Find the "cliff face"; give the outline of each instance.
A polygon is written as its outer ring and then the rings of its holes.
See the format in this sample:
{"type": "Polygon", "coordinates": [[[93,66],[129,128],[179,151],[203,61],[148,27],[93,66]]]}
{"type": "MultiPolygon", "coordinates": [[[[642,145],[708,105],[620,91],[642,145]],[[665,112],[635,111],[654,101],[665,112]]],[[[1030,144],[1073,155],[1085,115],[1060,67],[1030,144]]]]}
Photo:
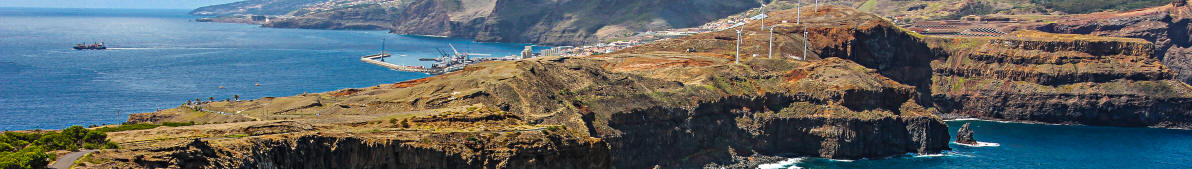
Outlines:
{"type": "MultiPolygon", "coordinates": [[[[252,139],[246,143],[252,147],[232,147],[225,149],[221,147],[213,147],[207,142],[195,140],[185,145],[185,149],[181,149],[167,154],[173,161],[143,161],[144,167],[219,168],[461,168],[610,168],[609,152],[601,142],[587,142],[548,137],[540,140],[518,140],[499,145],[468,141],[462,142],[465,150],[451,151],[413,141],[392,141],[364,140],[353,137],[332,137],[313,135],[308,135],[294,138],[274,139],[252,139]],[[505,148],[496,146],[508,146],[517,148],[505,148]],[[157,166],[153,164],[169,164],[157,166]]],[[[460,136],[432,136],[433,139],[460,136]]],[[[436,142],[432,144],[460,144],[458,143],[436,142]]]]}
{"type": "Polygon", "coordinates": [[[1020,31],[1007,38],[931,38],[931,44],[947,51],[947,57],[933,61],[934,77],[932,88],[936,104],[942,112],[954,115],[1003,120],[1044,122],[1049,123],[1119,126],[1143,126],[1181,128],[1190,128],[1192,124],[1187,119],[1192,116],[1192,91],[1187,84],[1174,79],[1176,74],[1150,55],[1156,50],[1153,44],[1140,39],[1111,38],[1082,35],[1060,35],[1029,31],[1020,31]]]}
{"type": "Polygon", "coordinates": [[[1044,25],[1030,26],[1037,30],[1054,33],[1083,34],[1118,37],[1140,38],[1155,43],[1156,49],[1153,56],[1175,71],[1178,79],[1186,83],[1192,83],[1192,35],[1192,29],[1188,29],[1192,21],[1192,9],[1185,0],[1178,0],[1168,5],[1132,11],[1116,13],[1098,13],[1065,17],[1059,22],[1044,25]]]}
{"type": "MultiPolygon", "coordinates": [[[[251,101],[207,103],[196,108],[184,107],[136,116],[129,121],[193,121],[207,125],[157,129],[111,134],[127,150],[98,152],[95,157],[106,163],[85,166],[178,167],[201,166],[239,168],[326,168],[606,168],[695,167],[732,163],[741,156],[808,156],[844,159],[872,158],[911,153],[938,153],[948,148],[947,126],[922,101],[923,91],[903,82],[918,82],[923,77],[892,73],[914,64],[891,60],[929,61],[930,56],[909,55],[909,51],[927,49],[916,37],[873,15],[842,7],[823,7],[820,12],[803,11],[806,24],[779,24],[775,32],[775,47],[783,51],[774,58],[743,56],[740,64],[734,64],[735,32],[715,32],[650,44],[612,54],[574,58],[546,57],[527,60],[479,63],[457,72],[390,85],[251,101]],[[802,30],[811,31],[814,56],[807,61],[793,59],[795,49],[803,49],[802,30]],[[916,40],[917,48],[889,48],[905,39],[916,40]],[[253,119],[249,122],[223,123],[234,119],[253,119]],[[236,113],[215,114],[211,111],[236,113]]],[[[748,24],[742,53],[751,54],[766,51],[768,34],[757,30],[760,25],[748,24]]],[[[796,11],[773,12],[770,23],[794,19],[796,11]]]]}
{"type": "Polygon", "coordinates": [[[552,1],[465,0],[411,0],[386,2],[354,1],[330,2],[307,8],[295,10],[292,18],[280,19],[263,25],[267,27],[324,29],[387,29],[394,33],[444,36],[470,38],[481,41],[518,42],[559,45],[578,45],[594,43],[604,36],[651,29],[660,29],[674,27],[692,27],[761,5],[756,1],[682,0],[623,0],[577,1],[572,0],[552,1]]]}

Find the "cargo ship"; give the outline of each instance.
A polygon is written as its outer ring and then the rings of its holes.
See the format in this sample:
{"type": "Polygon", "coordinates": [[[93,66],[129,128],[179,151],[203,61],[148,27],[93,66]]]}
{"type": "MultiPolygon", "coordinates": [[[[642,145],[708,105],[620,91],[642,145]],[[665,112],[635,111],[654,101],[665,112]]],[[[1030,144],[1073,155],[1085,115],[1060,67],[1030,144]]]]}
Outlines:
{"type": "Polygon", "coordinates": [[[89,45],[85,43],[80,44],[76,44],[73,48],[73,49],[78,50],[102,50],[107,49],[103,42],[100,42],[92,44],[89,45]]]}

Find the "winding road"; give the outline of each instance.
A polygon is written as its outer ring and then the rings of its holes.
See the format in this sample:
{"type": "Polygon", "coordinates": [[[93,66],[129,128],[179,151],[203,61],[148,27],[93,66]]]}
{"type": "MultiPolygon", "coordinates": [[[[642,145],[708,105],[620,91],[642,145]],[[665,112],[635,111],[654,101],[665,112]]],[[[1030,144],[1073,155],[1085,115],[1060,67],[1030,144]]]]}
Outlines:
{"type": "Polygon", "coordinates": [[[87,154],[90,153],[97,151],[98,150],[84,150],[82,151],[69,153],[60,157],[50,166],[48,167],[55,169],[69,169],[78,159],[87,154]]]}

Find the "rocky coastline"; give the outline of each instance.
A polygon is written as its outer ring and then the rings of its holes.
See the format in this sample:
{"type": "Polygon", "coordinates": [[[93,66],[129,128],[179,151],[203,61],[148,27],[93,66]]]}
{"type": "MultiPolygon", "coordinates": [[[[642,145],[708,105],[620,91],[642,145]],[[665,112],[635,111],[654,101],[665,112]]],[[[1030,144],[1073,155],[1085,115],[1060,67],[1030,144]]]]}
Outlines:
{"type": "MultiPolygon", "coordinates": [[[[879,63],[865,60],[914,57],[909,51],[884,53],[879,50],[858,50],[893,44],[895,40],[916,39],[912,33],[905,32],[874,15],[842,7],[824,7],[818,12],[804,11],[806,25],[780,24],[782,42],[802,41],[795,34],[807,30],[824,39],[815,40],[817,52],[857,48],[849,55],[803,61],[786,57],[745,59],[738,65],[724,52],[732,50],[735,39],[720,39],[731,32],[713,32],[640,47],[613,54],[574,58],[549,57],[518,61],[485,62],[454,73],[375,87],[247,101],[213,102],[198,106],[207,112],[185,107],[131,116],[129,121],[157,123],[172,121],[192,121],[202,125],[121,132],[111,134],[126,149],[96,152],[93,158],[106,163],[83,164],[87,168],[151,168],[155,167],[208,168],[300,168],[304,167],[383,168],[679,168],[734,165],[749,157],[802,156],[842,159],[876,158],[910,153],[933,154],[948,150],[948,126],[936,115],[923,91],[900,81],[916,82],[927,76],[898,75],[889,70],[922,63],[879,63]],[[671,52],[702,43],[695,53],[671,52]],[[870,46],[846,46],[852,40],[867,41],[870,46]],[[236,112],[218,115],[207,111],[236,112]]],[[[793,10],[774,13],[773,23],[795,17],[793,10]]],[[[767,37],[755,33],[741,40],[757,44],[767,37]]],[[[782,43],[783,50],[803,47],[797,43],[782,43]]],[[[756,45],[746,48],[745,52],[759,52],[762,48],[756,45]]]]}
{"type": "MultiPolygon", "coordinates": [[[[930,37],[907,31],[876,15],[841,6],[825,6],[816,11],[775,10],[765,22],[773,25],[774,57],[769,57],[769,35],[756,21],[744,26],[741,35],[732,30],[705,33],[638,46],[613,53],[586,57],[545,57],[514,61],[483,62],[449,74],[366,88],[244,101],[225,101],[132,115],[129,123],[193,122],[201,125],[118,132],[110,135],[123,149],[98,151],[80,168],[693,168],[765,163],[781,156],[820,157],[838,159],[876,158],[908,154],[935,154],[949,149],[948,127],[941,118],[970,117],[993,120],[1136,127],[1192,128],[1192,87],[1178,79],[1181,74],[1165,65],[1162,57],[1156,57],[1164,47],[1148,40],[1019,31],[1005,37],[930,37]],[[784,23],[802,13],[801,24],[784,23]]],[[[389,22],[365,12],[337,11],[318,15],[353,18],[378,23],[348,24],[298,18],[266,23],[281,27],[389,29],[402,33],[420,33],[427,28],[463,29],[454,24],[497,21],[450,17],[438,1],[415,1],[412,5],[429,11],[402,11],[436,14],[433,21],[413,19],[397,28],[375,25],[389,22]]],[[[512,35],[494,31],[474,34],[478,39],[527,41],[515,37],[543,35],[537,33],[512,35]]],[[[548,38],[591,40],[584,32],[548,38]]],[[[528,41],[569,43],[545,38],[528,41]]],[[[498,1],[495,10],[508,1],[498,1]]]]}

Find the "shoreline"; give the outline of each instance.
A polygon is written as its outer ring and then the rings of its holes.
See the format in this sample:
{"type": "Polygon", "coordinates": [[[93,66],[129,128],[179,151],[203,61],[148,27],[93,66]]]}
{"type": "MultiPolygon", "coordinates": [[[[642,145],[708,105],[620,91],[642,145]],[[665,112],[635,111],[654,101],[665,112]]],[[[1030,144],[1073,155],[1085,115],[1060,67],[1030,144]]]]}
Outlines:
{"type": "Polygon", "coordinates": [[[1069,124],[1063,123],[1051,123],[1032,121],[1016,121],[998,120],[984,119],[968,117],[962,118],[947,118],[941,117],[945,122],[964,121],[980,121],[1002,123],[1027,124],[1039,125],[1058,126],[1072,126],[1095,127],[1100,127],[1123,128],[1139,128],[1160,129],[1177,130],[1188,131],[1192,131],[1192,128],[1181,128],[1177,127],[1171,128],[1162,127],[1146,126],[1133,127],[1121,126],[1103,126],[1093,125],[1077,124],[1073,123],[1069,124]]]}

